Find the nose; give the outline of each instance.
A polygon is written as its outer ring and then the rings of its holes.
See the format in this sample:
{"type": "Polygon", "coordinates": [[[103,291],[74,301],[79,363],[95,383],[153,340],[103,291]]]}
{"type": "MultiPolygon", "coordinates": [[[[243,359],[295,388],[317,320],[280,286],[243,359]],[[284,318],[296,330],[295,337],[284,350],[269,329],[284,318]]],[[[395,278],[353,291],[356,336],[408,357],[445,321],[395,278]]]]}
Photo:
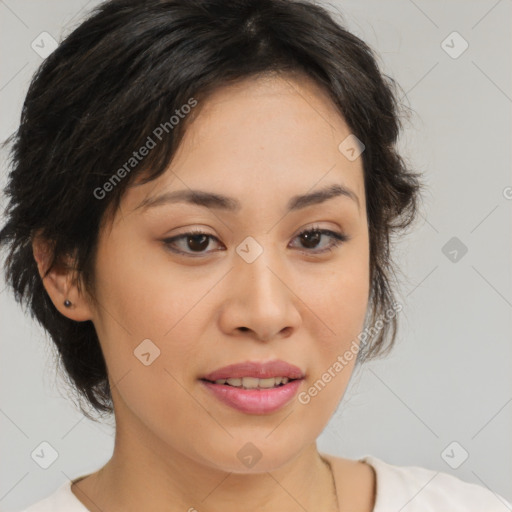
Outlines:
{"type": "Polygon", "coordinates": [[[276,258],[270,261],[270,250],[266,250],[253,262],[249,263],[240,258],[235,262],[235,266],[229,273],[229,282],[225,284],[228,290],[227,297],[222,306],[219,320],[221,328],[226,334],[233,335],[242,332],[255,339],[262,341],[269,341],[273,339],[287,337],[297,330],[301,322],[300,306],[302,302],[293,291],[291,273],[286,271],[283,265],[279,265],[276,258]]]}

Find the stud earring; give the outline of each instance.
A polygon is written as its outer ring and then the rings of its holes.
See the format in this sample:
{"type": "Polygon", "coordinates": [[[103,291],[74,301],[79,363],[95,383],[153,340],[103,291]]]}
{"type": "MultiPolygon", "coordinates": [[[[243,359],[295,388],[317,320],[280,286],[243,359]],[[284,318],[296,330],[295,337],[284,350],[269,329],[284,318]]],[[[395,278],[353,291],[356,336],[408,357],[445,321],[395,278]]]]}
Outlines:
{"type": "Polygon", "coordinates": [[[67,299],[64,302],[64,306],[66,307],[70,307],[72,303],[67,299]]]}

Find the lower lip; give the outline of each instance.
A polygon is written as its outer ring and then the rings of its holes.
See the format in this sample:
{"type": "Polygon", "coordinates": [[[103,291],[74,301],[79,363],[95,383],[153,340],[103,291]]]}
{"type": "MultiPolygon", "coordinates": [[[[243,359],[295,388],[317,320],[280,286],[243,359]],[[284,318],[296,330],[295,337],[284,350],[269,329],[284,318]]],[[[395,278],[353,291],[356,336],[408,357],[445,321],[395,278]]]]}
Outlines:
{"type": "Polygon", "coordinates": [[[274,412],[280,409],[290,402],[296,394],[303,379],[296,379],[276,388],[264,389],[247,389],[239,388],[227,385],[217,384],[204,380],[200,381],[222,402],[242,412],[249,414],[266,414],[274,412]]]}

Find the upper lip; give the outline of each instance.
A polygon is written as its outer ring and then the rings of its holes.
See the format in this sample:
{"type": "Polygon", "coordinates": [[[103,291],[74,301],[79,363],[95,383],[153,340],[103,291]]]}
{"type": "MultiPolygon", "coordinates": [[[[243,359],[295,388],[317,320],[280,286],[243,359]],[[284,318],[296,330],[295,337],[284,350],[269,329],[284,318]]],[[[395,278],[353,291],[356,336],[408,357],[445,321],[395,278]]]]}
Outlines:
{"type": "Polygon", "coordinates": [[[296,366],[281,360],[275,360],[267,362],[253,362],[249,361],[241,363],[232,364],[218,369],[202,377],[202,379],[214,382],[216,380],[233,378],[252,377],[262,379],[276,377],[287,377],[290,379],[300,379],[304,377],[302,370],[296,366]]]}

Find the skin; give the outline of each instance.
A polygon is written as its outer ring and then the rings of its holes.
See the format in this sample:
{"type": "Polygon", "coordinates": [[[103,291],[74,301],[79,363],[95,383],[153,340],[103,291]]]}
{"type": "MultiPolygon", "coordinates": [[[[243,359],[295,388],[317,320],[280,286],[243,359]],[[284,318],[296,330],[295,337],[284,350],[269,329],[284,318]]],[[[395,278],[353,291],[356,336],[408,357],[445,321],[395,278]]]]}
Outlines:
{"type": "MultiPolygon", "coordinates": [[[[43,282],[58,311],[76,321],[93,320],[108,367],[115,411],[116,431],[114,454],[104,467],[73,485],[71,490],[90,511],[167,510],[230,511],[248,510],[261,511],[336,510],[331,473],[319,454],[315,443],[342,398],[354,369],[355,357],[307,406],[294,400],[273,414],[244,414],[216,400],[198,379],[215,369],[236,362],[281,359],[298,366],[307,375],[298,392],[307,390],[350,346],[362,329],[369,296],[369,246],[362,159],[348,160],[337,147],[352,132],[325,93],[307,78],[268,76],[243,81],[215,91],[190,125],[169,169],[155,181],[129,188],[111,222],[100,231],[96,270],[96,302],[79,293],[69,272],[53,270],[43,282]],[[243,207],[236,213],[181,203],[138,209],[141,202],[164,192],[191,188],[223,194],[238,199],[243,207]],[[285,205],[292,196],[308,193],[331,184],[343,184],[357,195],[359,203],[342,195],[285,215],[285,205]],[[188,232],[197,228],[217,238],[202,246],[202,258],[175,254],[162,240],[188,232]],[[350,238],[328,252],[317,252],[334,242],[327,234],[310,246],[297,234],[314,226],[347,234],[350,238]],[[144,339],[149,339],[160,349],[160,356],[146,367],[133,353],[144,339]],[[234,250],[249,235],[263,248],[263,253],[250,264],[234,250]],[[249,441],[263,454],[256,465],[248,469],[236,454],[249,441]],[[74,304],[70,309],[62,306],[66,297],[74,304]]],[[[372,511],[375,484],[373,469],[365,463],[324,455],[332,464],[342,511],[372,511]]],[[[33,251],[42,274],[47,261],[44,242],[36,238],[33,251]]],[[[173,247],[196,255],[185,237],[173,247]]]]}

